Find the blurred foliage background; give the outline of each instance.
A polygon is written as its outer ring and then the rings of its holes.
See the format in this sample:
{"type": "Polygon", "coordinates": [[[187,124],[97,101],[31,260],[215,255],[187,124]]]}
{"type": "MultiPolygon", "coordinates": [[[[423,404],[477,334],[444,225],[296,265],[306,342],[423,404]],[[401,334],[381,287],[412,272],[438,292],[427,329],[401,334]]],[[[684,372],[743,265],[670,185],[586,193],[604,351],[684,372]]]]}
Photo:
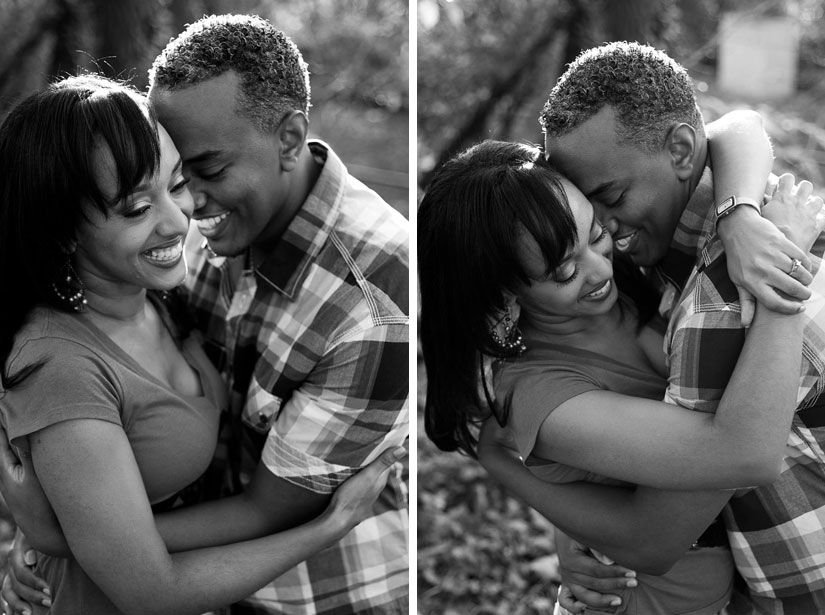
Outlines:
{"type": "MultiPolygon", "coordinates": [[[[731,109],[752,108],[761,112],[775,148],[775,172],[789,171],[821,188],[825,185],[825,108],[821,103],[825,90],[825,0],[418,0],[417,133],[418,190],[421,195],[434,168],[469,145],[486,138],[543,143],[537,116],[557,78],[581,50],[612,40],[637,40],[664,49],[691,72],[705,119],[711,121],[731,109]],[[726,33],[720,25],[731,11],[748,18],[791,20],[798,32],[795,84],[792,94],[776,98],[773,84],[757,71],[750,75],[760,95],[726,91],[717,81],[721,46],[726,42],[726,33]]],[[[551,613],[557,590],[558,575],[551,524],[508,494],[472,460],[456,453],[441,453],[425,438],[422,417],[427,378],[418,353],[418,610],[420,615],[534,615],[551,613]]],[[[761,46],[786,43],[757,41],[761,46]]]]}
{"type": "Polygon", "coordinates": [[[0,0],[0,118],[23,96],[59,77],[82,70],[93,70],[117,78],[130,78],[139,89],[146,90],[148,67],[169,39],[204,14],[247,13],[262,15],[287,34],[297,43],[310,67],[313,105],[309,115],[312,135],[326,140],[348,165],[353,174],[372,187],[398,209],[408,216],[409,86],[409,5],[407,0],[0,0]]]}
{"type": "MultiPolygon", "coordinates": [[[[328,142],[344,161],[351,173],[373,188],[405,216],[409,216],[409,0],[0,0],[0,120],[18,100],[59,77],[93,70],[118,79],[128,79],[143,92],[148,84],[148,68],[163,46],[188,24],[206,14],[251,13],[267,18],[296,42],[309,66],[312,91],[310,132],[328,142]]],[[[12,526],[0,502],[0,568],[1,572],[12,526]]]]}
{"type": "Polygon", "coordinates": [[[478,0],[418,0],[418,185],[424,188],[433,169],[452,155],[483,138],[542,142],[537,116],[550,90],[563,69],[580,51],[606,41],[635,40],[663,48],[693,74],[707,121],[732,108],[753,107],[764,112],[770,133],[779,146],[793,142],[800,130],[808,133],[802,150],[787,153],[815,184],[822,185],[822,130],[825,108],[815,102],[825,93],[822,71],[825,60],[825,35],[822,0],[478,0]],[[773,104],[718,93],[714,78],[720,38],[725,38],[718,26],[725,12],[740,11],[753,17],[788,16],[799,23],[800,33],[797,95],[773,104]]]}

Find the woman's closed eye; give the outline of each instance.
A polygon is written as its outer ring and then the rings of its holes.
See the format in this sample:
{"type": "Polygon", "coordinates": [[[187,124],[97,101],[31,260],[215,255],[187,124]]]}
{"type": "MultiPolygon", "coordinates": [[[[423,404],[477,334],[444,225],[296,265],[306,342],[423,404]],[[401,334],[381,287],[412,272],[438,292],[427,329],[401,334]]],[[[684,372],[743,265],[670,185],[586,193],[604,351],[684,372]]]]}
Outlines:
{"type": "Polygon", "coordinates": [[[570,283],[578,276],[578,268],[572,260],[559,267],[554,274],[554,278],[557,284],[564,285],[570,283]]]}
{"type": "Polygon", "coordinates": [[[608,232],[606,227],[602,225],[594,218],[594,222],[591,228],[590,239],[591,244],[596,244],[603,240],[607,236],[608,232]]]}
{"type": "Polygon", "coordinates": [[[122,214],[126,218],[134,219],[142,216],[150,210],[152,204],[144,202],[140,202],[135,204],[129,208],[130,209],[122,214]]]}
{"type": "MultiPolygon", "coordinates": [[[[573,281],[578,276],[578,268],[573,260],[571,259],[558,268],[553,276],[556,282],[561,285],[567,284],[573,281]]],[[[590,234],[590,241],[591,245],[597,244],[604,240],[608,234],[607,228],[601,224],[594,218],[590,234]]]]}

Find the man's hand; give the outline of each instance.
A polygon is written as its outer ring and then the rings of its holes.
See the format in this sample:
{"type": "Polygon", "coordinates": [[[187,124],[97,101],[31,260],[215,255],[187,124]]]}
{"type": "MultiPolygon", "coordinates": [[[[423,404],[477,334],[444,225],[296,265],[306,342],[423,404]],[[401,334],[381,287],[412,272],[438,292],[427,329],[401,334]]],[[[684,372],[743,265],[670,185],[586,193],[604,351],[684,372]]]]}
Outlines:
{"type": "Polygon", "coordinates": [[[2,586],[2,597],[8,606],[8,612],[17,615],[27,612],[35,613],[31,605],[51,606],[51,593],[47,583],[33,573],[32,567],[36,561],[36,556],[26,541],[25,536],[18,532],[8,557],[7,571],[2,586]]]}
{"type": "Polygon", "coordinates": [[[555,533],[557,551],[559,558],[559,568],[562,579],[562,588],[559,593],[558,600],[560,606],[574,613],[580,613],[587,607],[603,609],[620,605],[622,600],[619,595],[606,592],[636,587],[635,572],[616,564],[610,565],[603,564],[593,556],[588,547],[576,541],[557,529],[555,533]]]}
{"type": "Polygon", "coordinates": [[[40,551],[51,555],[64,556],[70,552],[55,514],[37,478],[30,456],[27,451],[21,451],[19,458],[11,447],[5,430],[0,427],[0,489],[5,501],[17,524],[29,538],[31,544],[40,551]]]}
{"type": "MultiPolygon", "coordinates": [[[[764,217],[778,227],[780,231],[802,251],[807,253],[822,231],[824,219],[820,213],[824,202],[821,197],[813,196],[813,185],[805,180],[795,183],[794,175],[784,174],[778,178],[776,190],[770,202],[765,205],[762,212],[764,217]]],[[[788,264],[786,260],[783,271],[794,280],[799,278],[799,266],[792,274],[788,273],[788,264]]],[[[801,262],[806,270],[810,270],[810,263],[801,262]]],[[[810,273],[804,272],[810,279],[810,273]]]]}

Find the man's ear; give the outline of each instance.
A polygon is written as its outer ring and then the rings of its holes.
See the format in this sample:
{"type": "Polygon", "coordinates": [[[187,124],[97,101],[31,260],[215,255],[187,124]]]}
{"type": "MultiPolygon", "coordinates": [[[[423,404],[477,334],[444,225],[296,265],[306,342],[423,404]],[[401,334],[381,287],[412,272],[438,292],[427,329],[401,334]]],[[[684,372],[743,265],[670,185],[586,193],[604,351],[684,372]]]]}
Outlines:
{"type": "Polygon", "coordinates": [[[308,119],[305,113],[299,110],[294,110],[285,116],[279,128],[279,151],[281,170],[288,172],[294,169],[297,165],[303,146],[306,141],[308,133],[308,119]]]}
{"type": "Polygon", "coordinates": [[[694,162],[694,155],[696,147],[696,134],[694,128],[688,124],[684,123],[680,123],[673,126],[667,135],[665,147],[667,148],[671,159],[671,163],[679,179],[684,180],[689,180],[693,174],[694,162]]]}

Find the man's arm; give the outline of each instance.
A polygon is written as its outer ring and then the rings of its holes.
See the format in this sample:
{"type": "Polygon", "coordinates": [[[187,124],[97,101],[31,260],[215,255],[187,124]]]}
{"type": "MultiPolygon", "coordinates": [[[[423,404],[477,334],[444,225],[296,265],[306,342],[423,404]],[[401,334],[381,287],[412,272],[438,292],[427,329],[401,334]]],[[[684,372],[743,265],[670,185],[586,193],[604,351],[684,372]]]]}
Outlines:
{"type": "Polygon", "coordinates": [[[408,329],[405,323],[371,327],[337,344],[322,360],[279,412],[265,444],[262,457],[252,481],[243,494],[156,516],[156,523],[171,552],[234,542],[289,528],[313,518],[323,511],[336,487],[386,449],[403,445],[408,435],[408,329]]]}
{"type": "MultiPolygon", "coordinates": [[[[761,217],[755,207],[741,206],[719,220],[717,229],[728,256],[728,271],[731,279],[738,288],[743,325],[748,326],[752,320],[756,300],[769,309],[791,315],[798,309],[802,301],[811,296],[806,284],[787,275],[788,267],[794,257],[801,260],[805,268],[811,270],[806,254],[790,241],[769,221],[761,217]]],[[[773,163],[772,145],[764,129],[761,115],[753,110],[733,111],[706,126],[714,179],[714,200],[717,205],[731,196],[761,204],[766,193],[766,185],[773,163]]]]}

